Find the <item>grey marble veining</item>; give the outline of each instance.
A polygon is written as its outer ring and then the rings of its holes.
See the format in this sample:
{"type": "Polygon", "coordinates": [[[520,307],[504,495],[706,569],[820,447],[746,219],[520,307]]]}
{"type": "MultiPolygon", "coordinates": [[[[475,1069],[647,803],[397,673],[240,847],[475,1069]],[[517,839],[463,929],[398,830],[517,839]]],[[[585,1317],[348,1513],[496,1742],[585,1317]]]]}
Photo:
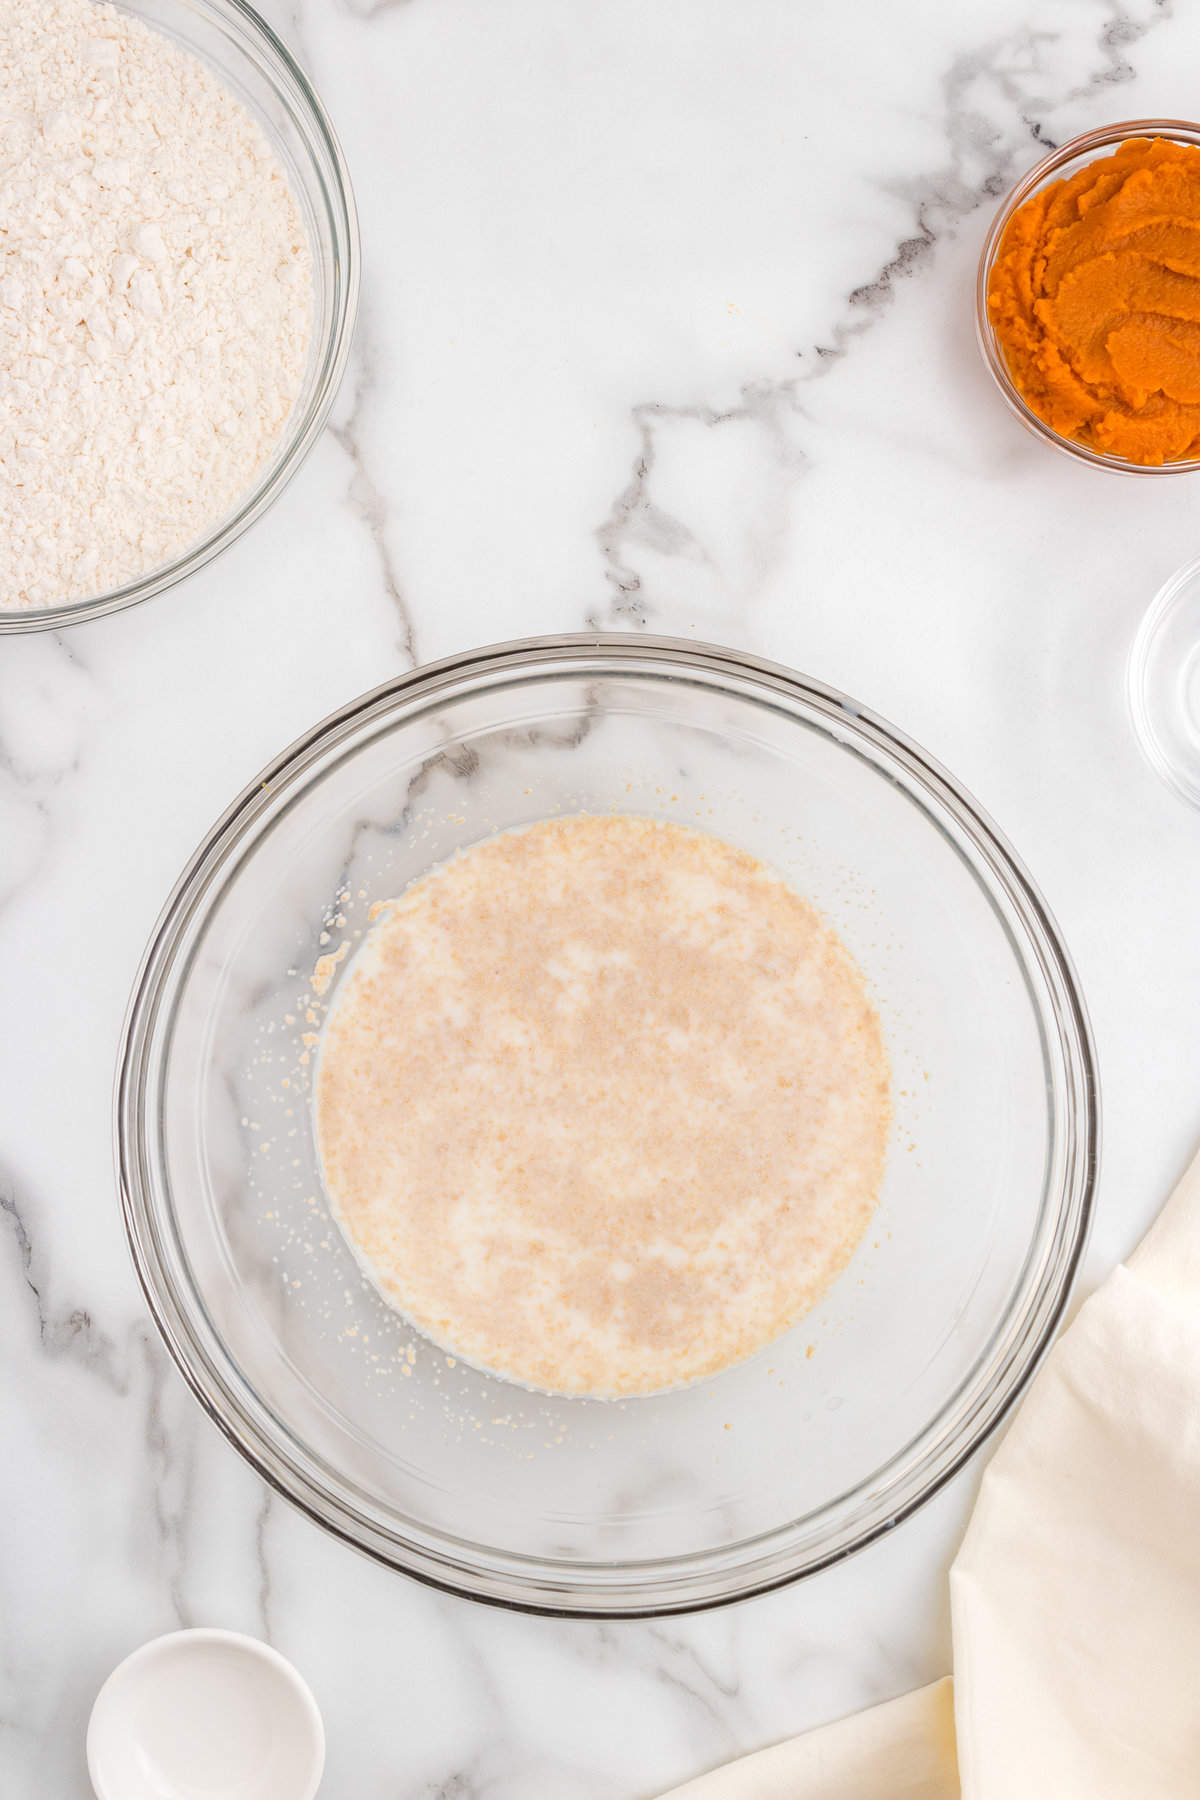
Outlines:
{"type": "Polygon", "coordinates": [[[229,799],[286,743],[336,706],[421,659],[522,634],[611,626],[710,636],[787,661],[874,704],[951,765],[1013,838],[1058,913],[1094,1013],[1107,1101],[1105,1174],[1085,1280],[1092,1283],[1138,1238],[1200,1134],[1198,1066],[1200,823],[1144,768],[1123,710],[1123,658],[1158,583],[1198,548],[1190,482],[1122,483],[1060,461],[1024,435],[992,392],[973,345],[973,270],[995,197],[1050,143],[1118,117],[1194,112],[1200,13],[1147,0],[988,0],[909,11],[871,0],[820,10],[764,0],[562,8],[547,0],[281,0],[265,9],[311,70],[344,139],[363,217],[363,330],[330,428],[277,506],[218,563],[149,605],[65,634],[6,640],[0,659],[0,932],[7,975],[0,1182],[3,1553],[0,1557],[0,1793],[85,1796],[83,1728],[94,1691],[117,1658],[154,1632],[205,1621],[263,1633],[301,1664],[330,1731],[326,1794],[365,1800],[644,1800],[701,1768],[942,1673],[949,1650],[944,1576],[978,1477],[973,1468],[888,1541],[807,1585],[721,1613],[659,1624],[577,1625],[495,1613],[418,1588],[350,1554],[265,1490],[201,1413],[158,1342],[129,1265],[110,1166],[110,1079],[125,1002],[149,929],[184,861],[229,799]]]}
{"type": "Polygon", "coordinates": [[[1062,92],[1062,34],[1026,24],[955,53],[941,80],[942,132],[948,155],[937,167],[881,179],[881,185],[911,211],[912,228],[877,269],[844,294],[821,339],[793,350],[794,372],[744,385],[736,403],[720,409],[699,400],[686,406],[645,400],[631,410],[639,445],[630,477],[596,534],[612,590],[608,606],[588,614],[596,628],[653,628],[654,601],[637,569],[639,546],[666,557],[706,561],[703,539],[683,519],[655,503],[655,474],[660,461],[674,457],[686,464],[694,431],[762,435],[765,458],[800,476],[808,460],[802,447],[806,384],[823,379],[888,312],[900,283],[924,273],[942,243],[983,207],[994,207],[1025,167],[1073,133],[1079,110],[1136,79],[1135,49],[1145,35],[1171,18],[1170,7],[1156,0],[1140,6],[1115,8],[1101,20],[1089,18],[1095,42],[1081,44],[1083,68],[1062,92]]]}

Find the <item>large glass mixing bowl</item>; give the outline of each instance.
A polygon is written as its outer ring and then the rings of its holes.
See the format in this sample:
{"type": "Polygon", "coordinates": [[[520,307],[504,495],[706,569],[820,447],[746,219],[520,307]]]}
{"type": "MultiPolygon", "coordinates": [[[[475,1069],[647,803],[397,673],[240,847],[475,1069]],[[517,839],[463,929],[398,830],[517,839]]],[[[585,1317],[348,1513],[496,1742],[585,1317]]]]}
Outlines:
{"type": "Polygon", "coordinates": [[[820,1568],[890,1530],[955,1471],[1003,1417],[1053,1337],[1085,1239],[1096,1171],[1098,1116],[1093,1044],[1070,963],[1038,891],[993,827],[946,773],[890,726],[819,683],[730,650],[650,638],[574,636],[471,652],[388,683],[324,722],[267,768],[214,827],[170,897],[139,974],[127,1024],[117,1094],[119,1178],[137,1270],[166,1343],[205,1408],[258,1471],[322,1525],[387,1564],[468,1596],[561,1614],[636,1615],[689,1609],[742,1597],[820,1568]],[[826,912],[867,974],[880,1008],[895,1076],[896,1120],[880,1211],[848,1269],[815,1312],[754,1359],[684,1391],[619,1402],[544,1397],[486,1375],[433,1349],[370,1288],[327,1213],[307,1099],[316,1032],[372,907],[466,844],[554,812],[615,810],[700,825],[768,861],[826,912]]]}

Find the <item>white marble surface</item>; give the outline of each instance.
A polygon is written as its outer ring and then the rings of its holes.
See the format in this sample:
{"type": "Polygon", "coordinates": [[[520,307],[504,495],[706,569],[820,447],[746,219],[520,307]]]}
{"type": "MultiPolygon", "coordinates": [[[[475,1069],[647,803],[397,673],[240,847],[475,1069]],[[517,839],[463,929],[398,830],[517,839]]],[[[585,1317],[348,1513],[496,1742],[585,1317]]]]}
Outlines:
{"type": "Polygon", "coordinates": [[[0,1241],[2,1548],[0,1555],[0,1793],[84,1796],[83,1723],[101,1677],[136,1642],[184,1622],[262,1632],[301,1664],[322,1703],[331,1745],[323,1794],[373,1800],[640,1800],[699,1769],[943,1672],[950,1652],[944,1576],[979,1472],[976,1467],[887,1543],[807,1585],[714,1615],[664,1624],[586,1625],[507,1616],[427,1592],[346,1552],[266,1492],[201,1415],[158,1344],[129,1269],[110,1168],[110,1084],[122,1008],[144,940],[176,872],[218,811],[273,752],[327,711],[400,668],[471,644],[589,623],[696,634],[756,649],[851,690],[942,756],[994,814],[1032,867],[1064,928],[1093,1010],[1107,1103],[1104,1173],[1086,1280],[1091,1285],[1138,1237],[1200,1134],[1200,822],[1141,761],[1123,708],[1123,663],[1137,619],[1163,577],[1199,549],[1195,482],[1122,480],[1067,463],[1025,436],[992,392],[973,345],[973,269],[996,195],[1052,141],[1121,116],[1194,113],[1200,10],[1145,0],[924,0],[914,5],[735,0],[276,0],[267,10],[315,76],[342,132],[363,213],[365,300],[354,366],[324,439],[279,505],[214,568],[149,605],[60,635],[6,640],[0,655],[0,937],[6,967],[0,1241]]]}

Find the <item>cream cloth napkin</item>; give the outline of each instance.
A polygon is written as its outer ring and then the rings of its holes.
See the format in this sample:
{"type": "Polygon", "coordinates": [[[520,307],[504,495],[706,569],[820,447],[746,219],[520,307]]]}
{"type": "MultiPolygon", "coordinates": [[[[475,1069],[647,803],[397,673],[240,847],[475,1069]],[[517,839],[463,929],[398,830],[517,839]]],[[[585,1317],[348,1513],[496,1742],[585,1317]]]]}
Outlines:
{"type": "Polygon", "coordinates": [[[1200,1793],[1200,1162],[1197,1158],[1139,1249],[1089,1300],[1046,1360],[984,1478],[977,1506],[951,1576],[955,1684],[940,1683],[740,1761],[677,1790],[671,1800],[996,1800],[1196,1800],[1200,1793]]]}

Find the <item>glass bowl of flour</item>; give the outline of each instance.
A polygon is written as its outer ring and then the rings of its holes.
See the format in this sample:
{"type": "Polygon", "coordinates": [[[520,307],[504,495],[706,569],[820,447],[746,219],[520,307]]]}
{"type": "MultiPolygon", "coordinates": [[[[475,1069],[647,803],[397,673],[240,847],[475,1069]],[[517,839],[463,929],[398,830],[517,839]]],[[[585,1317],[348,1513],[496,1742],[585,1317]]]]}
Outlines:
{"type": "Polygon", "coordinates": [[[111,612],[156,594],[203,566],[259,518],[294,473],[323,427],[349,353],[358,289],[358,228],[346,164],[326,113],[302,71],[267,25],[237,0],[23,0],[0,18],[5,237],[0,266],[0,351],[6,401],[0,420],[0,632],[55,627],[111,612]]]}
{"type": "MultiPolygon", "coordinates": [[[[1005,1415],[1055,1333],[1086,1236],[1096,1172],[1098,1105],[1092,1040],[1070,961],[1036,887],[989,821],[947,773],[887,723],[810,679],[729,650],[669,640],[592,634],[476,651],[390,682],[313,729],[246,789],[200,847],[165,908],[139,975],[126,1028],[117,1098],[119,1177],[135,1263],[163,1338],[205,1409],[262,1475],[332,1533],[401,1571],[472,1597],[548,1612],[625,1617],[713,1606],[814,1572],[891,1530],[952,1475],[1005,1415]],[[782,1202],[767,1231],[781,1266],[795,1246],[787,1118],[805,1080],[788,1015],[760,986],[807,962],[815,942],[825,960],[815,1006],[852,1020],[842,1039],[874,1079],[885,1055],[891,1101],[877,1206],[804,1304],[725,1358],[722,1318],[748,1208],[719,1202],[758,1165],[782,1202]],[[555,1331],[545,1240],[600,1181],[625,1237],[574,1296],[571,1358],[543,1359],[555,1331]],[[602,1339],[603,1281],[630,1282],[644,1194],[659,1235],[697,1272],[682,1302],[666,1277],[638,1303],[653,1327],[657,1291],[666,1294],[684,1334],[602,1339]],[[528,1145],[565,1168],[556,1205],[523,1240],[493,1218],[472,1169],[529,1163],[528,1145]],[[357,1066],[376,1038],[411,1081],[387,1140],[355,1115],[357,1066]],[[443,1240],[496,1279],[511,1304],[454,1320],[442,1311],[443,1240]],[[384,1151],[415,1225],[387,1268],[362,1255],[384,1151]],[[699,1235],[646,1187],[646,1143],[664,1147],[667,1180],[708,1172],[717,1200],[699,1235]],[[725,1132],[725,1110],[778,1072],[779,1088],[753,1145],[725,1132]],[[742,959],[688,972],[714,945],[742,959]],[[603,980],[608,1000],[572,1031],[603,980]]],[[[829,1195],[849,1172],[844,1135],[819,1178],[829,1195]]],[[[827,1081],[819,1109],[845,1121],[844,1093],[827,1081]]]]}

